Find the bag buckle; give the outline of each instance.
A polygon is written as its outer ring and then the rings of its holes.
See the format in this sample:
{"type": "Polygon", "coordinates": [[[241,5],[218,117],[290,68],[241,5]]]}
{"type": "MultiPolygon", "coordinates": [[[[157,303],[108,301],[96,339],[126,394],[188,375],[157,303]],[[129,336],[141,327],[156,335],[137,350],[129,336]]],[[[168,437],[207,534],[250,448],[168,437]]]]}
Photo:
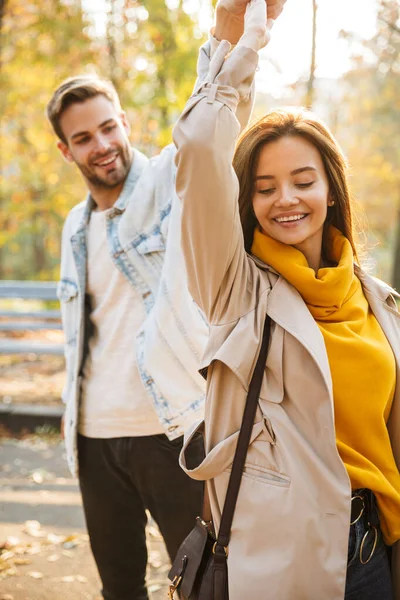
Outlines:
{"type": "Polygon", "coordinates": [[[174,595],[176,591],[182,580],[182,575],[175,575],[174,579],[169,587],[168,596],[168,600],[174,600],[174,595]]]}
{"type": "Polygon", "coordinates": [[[374,554],[376,549],[378,538],[378,532],[377,528],[373,525],[369,524],[369,527],[364,535],[364,536],[361,543],[359,554],[360,563],[364,565],[368,563],[370,561],[374,554]],[[369,557],[364,560],[363,552],[365,543],[371,529],[374,533],[374,540],[372,549],[370,552],[369,557]]]}
{"type": "Polygon", "coordinates": [[[212,551],[214,555],[220,555],[224,554],[226,559],[228,556],[228,546],[223,546],[216,541],[213,545],[212,551]],[[222,548],[223,552],[223,553],[217,551],[217,548],[222,548]]]}

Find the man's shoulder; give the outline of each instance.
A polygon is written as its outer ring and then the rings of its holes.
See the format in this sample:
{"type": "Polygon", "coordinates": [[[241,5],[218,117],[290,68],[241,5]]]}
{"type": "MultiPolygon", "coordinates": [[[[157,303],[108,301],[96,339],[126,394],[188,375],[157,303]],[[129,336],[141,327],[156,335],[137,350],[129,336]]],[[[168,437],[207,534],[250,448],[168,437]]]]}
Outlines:
{"type": "Polygon", "coordinates": [[[64,226],[65,229],[72,229],[76,225],[78,225],[84,213],[86,204],[86,199],[73,207],[68,214],[65,221],[64,226]]]}
{"type": "Polygon", "coordinates": [[[150,159],[149,164],[150,168],[159,170],[166,169],[172,169],[173,172],[175,172],[175,162],[176,148],[174,144],[170,144],[163,148],[158,155],[155,156],[150,159]]]}

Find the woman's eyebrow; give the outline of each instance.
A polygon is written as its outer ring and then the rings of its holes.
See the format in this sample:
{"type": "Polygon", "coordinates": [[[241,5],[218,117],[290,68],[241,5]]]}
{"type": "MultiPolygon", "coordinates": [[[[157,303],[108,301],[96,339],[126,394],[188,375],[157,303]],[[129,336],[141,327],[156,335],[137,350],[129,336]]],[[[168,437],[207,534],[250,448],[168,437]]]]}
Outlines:
{"type": "MultiPolygon", "coordinates": [[[[309,166],[305,166],[294,170],[290,172],[291,175],[295,175],[301,173],[305,171],[314,171],[318,170],[313,167],[309,166]]],[[[265,179],[270,180],[276,178],[272,175],[259,175],[261,176],[256,176],[255,180],[265,179]]]]}

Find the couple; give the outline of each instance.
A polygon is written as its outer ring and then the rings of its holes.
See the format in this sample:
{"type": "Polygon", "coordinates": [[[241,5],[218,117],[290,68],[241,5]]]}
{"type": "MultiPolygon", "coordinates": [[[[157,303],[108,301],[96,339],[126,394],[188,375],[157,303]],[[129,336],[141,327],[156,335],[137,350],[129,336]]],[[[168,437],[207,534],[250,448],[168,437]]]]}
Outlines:
{"type": "Polygon", "coordinates": [[[399,576],[400,568],[400,319],[392,289],[367,275],[358,265],[345,160],[334,138],[322,123],[305,111],[272,112],[239,135],[249,117],[258,51],[269,41],[270,17],[278,17],[284,3],[259,0],[222,1],[217,5],[215,29],[209,43],[200,50],[198,82],[174,131],[174,145],[150,161],[128,144],[128,123],[110,83],[89,77],[74,78],[59,86],[47,109],[64,157],[78,166],[89,188],[88,200],[72,210],[64,227],[59,291],[66,337],[65,435],[70,469],[78,471],[88,529],[106,600],[146,600],[145,508],[158,524],[172,558],[202,509],[202,480],[206,480],[214,527],[218,526],[247,390],[261,342],[265,314],[271,318],[273,326],[260,399],[233,524],[228,563],[230,598],[289,600],[390,600],[400,598],[399,576]],[[204,427],[193,425],[204,413],[205,384],[197,373],[201,359],[208,369],[204,427]],[[182,451],[182,432],[192,428],[182,451]],[[205,453],[199,430],[205,428],[205,453]]]}

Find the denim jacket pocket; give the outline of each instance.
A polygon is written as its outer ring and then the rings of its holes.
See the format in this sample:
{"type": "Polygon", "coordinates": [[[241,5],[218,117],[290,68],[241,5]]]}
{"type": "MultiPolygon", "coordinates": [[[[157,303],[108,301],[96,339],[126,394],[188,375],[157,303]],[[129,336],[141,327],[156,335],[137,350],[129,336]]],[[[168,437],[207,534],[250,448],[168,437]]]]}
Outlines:
{"type": "Polygon", "coordinates": [[[57,295],[61,305],[63,330],[65,338],[66,350],[70,347],[76,345],[79,312],[78,299],[78,287],[76,283],[70,279],[62,278],[58,284],[57,289],[57,295]]]}
{"type": "Polygon", "coordinates": [[[165,251],[165,244],[161,232],[157,232],[147,236],[142,236],[138,242],[133,244],[135,246],[138,253],[143,255],[148,254],[155,252],[161,252],[165,251]]]}
{"type": "Polygon", "coordinates": [[[61,279],[58,284],[57,289],[57,296],[61,302],[67,302],[73,299],[78,293],[78,288],[76,283],[71,280],[67,279],[61,279]]]}

